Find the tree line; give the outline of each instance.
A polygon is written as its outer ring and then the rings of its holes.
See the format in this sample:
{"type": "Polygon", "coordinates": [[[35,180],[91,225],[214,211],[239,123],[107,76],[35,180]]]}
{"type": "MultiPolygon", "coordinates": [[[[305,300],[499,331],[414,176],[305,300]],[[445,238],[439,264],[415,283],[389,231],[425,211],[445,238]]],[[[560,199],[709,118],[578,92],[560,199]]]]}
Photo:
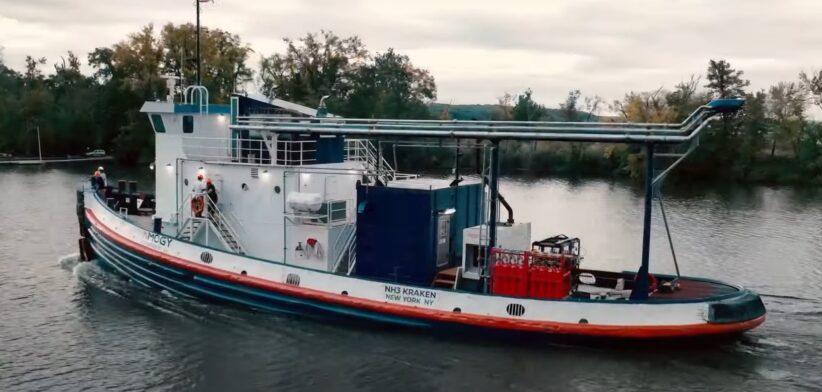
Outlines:
{"type": "MultiPolygon", "coordinates": [[[[492,118],[502,120],[538,120],[652,122],[679,123],[699,107],[712,99],[742,97],[747,101],[742,111],[733,115],[726,115],[708,127],[700,138],[700,146],[678,172],[686,178],[723,179],[758,182],[813,182],[822,179],[822,127],[819,122],[810,120],[809,109],[815,106],[822,110],[822,70],[811,74],[801,72],[796,80],[779,82],[767,89],[752,91],[743,71],[736,69],[726,60],[709,60],[705,76],[694,75],[668,89],[661,87],[653,91],[629,92],[621,99],[608,103],[598,96],[583,96],[579,90],[571,90],[563,102],[558,103],[559,110],[551,110],[533,100],[531,89],[513,98],[509,93],[500,98],[492,118]],[[605,111],[610,112],[608,116],[599,115],[605,111]]],[[[637,176],[641,173],[643,156],[639,146],[599,144],[557,143],[522,143],[509,145],[507,154],[503,154],[503,166],[532,173],[609,174],[637,176]]]]}
{"type": "MultiPolygon", "coordinates": [[[[112,46],[96,48],[85,57],[91,73],[82,73],[81,59],[71,51],[55,62],[29,56],[20,72],[4,65],[0,51],[0,152],[26,156],[37,155],[36,131],[40,132],[44,153],[51,156],[78,155],[95,148],[105,148],[126,164],[152,159],[154,137],[146,117],[138,112],[143,102],[166,96],[163,74],[180,77],[184,86],[196,83],[195,26],[167,24],[158,29],[150,24],[112,46]]],[[[623,98],[611,102],[573,90],[552,109],[535,101],[531,89],[518,94],[503,94],[495,104],[481,107],[479,116],[500,120],[628,121],[633,122],[679,122],[699,106],[713,98],[744,97],[747,103],[742,111],[713,123],[701,139],[701,146],[681,172],[687,177],[783,182],[814,181],[822,177],[822,127],[807,114],[811,107],[822,108],[822,71],[799,74],[796,80],[780,82],[764,90],[752,91],[745,74],[724,60],[710,60],[704,76],[696,75],[669,88],[626,93],[623,98]]],[[[297,39],[284,38],[284,50],[268,55],[258,54],[238,36],[219,29],[203,28],[201,35],[202,83],[209,89],[213,102],[226,102],[229,95],[253,83],[261,93],[316,108],[324,96],[330,112],[349,118],[460,118],[449,105],[433,104],[437,93],[435,79],[427,70],[415,66],[408,57],[392,49],[372,54],[358,37],[340,37],[326,30],[297,39]],[[257,72],[251,68],[252,55],[260,59],[257,72]]],[[[638,176],[642,167],[642,154],[637,146],[545,142],[511,143],[503,144],[502,167],[508,172],[638,176]]],[[[457,155],[451,150],[400,153],[399,161],[425,167],[452,168],[457,155]]],[[[460,155],[466,164],[477,161],[470,151],[460,155]]]]}

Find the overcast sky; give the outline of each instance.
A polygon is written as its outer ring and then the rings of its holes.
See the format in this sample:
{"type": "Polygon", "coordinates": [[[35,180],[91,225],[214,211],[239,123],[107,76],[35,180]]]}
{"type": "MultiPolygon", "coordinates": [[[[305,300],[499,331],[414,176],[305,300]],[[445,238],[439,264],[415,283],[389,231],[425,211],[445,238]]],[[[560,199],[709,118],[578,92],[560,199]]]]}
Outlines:
{"type": "MultiPolygon", "coordinates": [[[[416,65],[432,71],[438,85],[438,101],[460,103],[492,103],[505,92],[517,93],[532,87],[538,101],[553,107],[572,89],[581,89],[584,95],[600,95],[609,100],[621,97],[628,90],[642,91],[671,86],[693,74],[703,74],[709,58],[726,58],[751,80],[753,89],[765,88],[781,80],[795,80],[799,71],[822,68],[822,0],[660,0],[646,1],[540,0],[536,1],[388,0],[217,0],[203,5],[202,24],[234,32],[255,49],[251,63],[256,69],[260,56],[282,49],[281,37],[301,37],[307,32],[329,29],[340,35],[359,35],[373,53],[392,47],[409,56],[416,65]]],[[[51,64],[69,49],[83,57],[96,46],[109,46],[146,24],[182,23],[194,20],[193,0],[0,0],[0,44],[6,64],[20,70],[26,55],[46,56],[51,64]]]]}

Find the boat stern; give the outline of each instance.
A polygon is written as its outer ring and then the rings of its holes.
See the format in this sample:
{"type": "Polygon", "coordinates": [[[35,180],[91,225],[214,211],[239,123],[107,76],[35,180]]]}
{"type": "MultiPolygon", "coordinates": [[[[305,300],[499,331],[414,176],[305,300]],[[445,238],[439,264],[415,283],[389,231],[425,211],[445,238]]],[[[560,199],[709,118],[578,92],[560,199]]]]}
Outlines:
{"type": "Polygon", "coordinates": [[[713,302],[708,304],[707,319],[708,323],[722,324],[747,323],[756,320],[761,320],[747,330],[763,323],[767,312],[761,297],[753,291],[746,289],[741,289],[739,295],[713,302]]]}

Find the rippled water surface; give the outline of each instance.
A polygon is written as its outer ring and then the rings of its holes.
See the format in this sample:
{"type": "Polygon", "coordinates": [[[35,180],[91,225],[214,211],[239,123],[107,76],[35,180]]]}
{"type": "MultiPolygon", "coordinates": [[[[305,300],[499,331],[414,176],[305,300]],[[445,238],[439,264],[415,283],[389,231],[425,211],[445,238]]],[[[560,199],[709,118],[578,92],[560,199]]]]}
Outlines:
{"type": "MultiPolygon", "coordinates": [[[[572,391],[667,390],[819,390],[822,380],[822,192],[762,187],[743,188],[687,187],[667,190],[666,206],[683,274],[713,277],[746,285],[762,293],[769,313],[767,322],[738,341],[717,346],[592,347],[492,342],[348,325],[338,326],[287,315],[269,314],[197,302],[135,287],[89,263],[77,263],[75,254],[78,233],[73,201],[75,186],[89,168],[0,168],[0,391],[187,390],[301,390],[446,391],[465,390],[572,391]]],[[[517,220],[533,220],[533,237],[561,233],[582,237],[586,265],[594,268],[635,269],[639,261],[641,228],[641,191],[630,185],[597,180],[576,182],[549,180],[504,181],[501,192],[513,203],[517,220]]],[[[655,205],[652,271],[670,272],[674,269],[658,210],[655,205]]],[[[130,172],[144,182],[151,174],[130,172]]],[[[119,177],[115,167],[108,176],[119,177]]]]}

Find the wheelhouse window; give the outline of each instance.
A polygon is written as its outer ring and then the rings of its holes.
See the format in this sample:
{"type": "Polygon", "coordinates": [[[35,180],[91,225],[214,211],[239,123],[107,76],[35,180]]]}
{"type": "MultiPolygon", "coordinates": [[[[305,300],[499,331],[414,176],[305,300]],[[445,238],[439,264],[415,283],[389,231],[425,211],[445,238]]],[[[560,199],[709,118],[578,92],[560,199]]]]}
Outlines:
{"type": "Polygon", "coordinates": [[[183,115],[183,133],[193,133],[194,129],[194,125],[193,116],[189,115],[185,115],[184,117],[183,115]]]}
{"type": "Polygon", "coordinates": [[[158,114],[153,114],[150,116],[152,124],[156,133],[165,133],[166,131],[162,118],[162,116],[158,114]]]}

